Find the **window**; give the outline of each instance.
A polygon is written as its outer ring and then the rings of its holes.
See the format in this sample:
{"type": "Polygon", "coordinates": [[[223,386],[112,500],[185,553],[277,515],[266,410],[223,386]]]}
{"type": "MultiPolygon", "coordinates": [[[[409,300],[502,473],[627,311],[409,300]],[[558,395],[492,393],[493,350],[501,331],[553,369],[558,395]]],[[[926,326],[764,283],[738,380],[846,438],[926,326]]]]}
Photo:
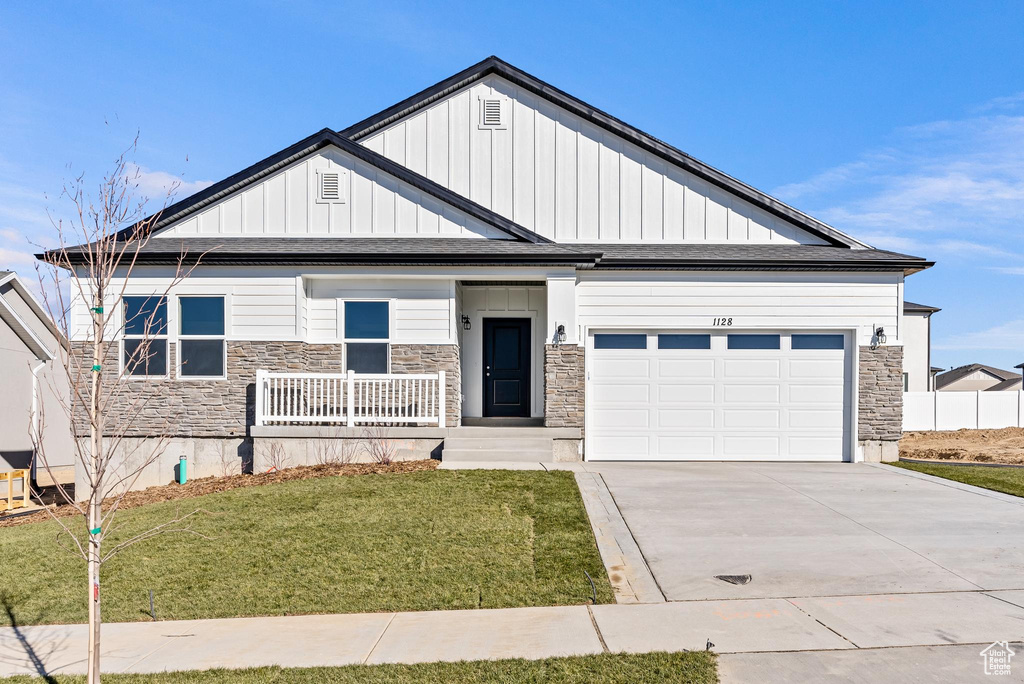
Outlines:
{"type": "Polygon", "coordinates": [[[844,349],[844,336],[841,334],[793,334],[791,340],[793,350],[840,350],[844,349]]]}
{"type": "Polygon", "coordinates": [[[179,335],[178,340],[179,376],[185,378],[225,378],[226,353],[225,338],[225,305],[224,298],[220,296],[179,296],[179,335]]]}
{"type": "Polygon", "coordinates": [[[344,301],[344,322],[345,368],[357,373],[374,374],[387,373],[389,364],[390,310],[388,301],[344,301]]]}
{"type": "Polygon", "coordinates": [[[647,336],[644,334],[595,334],[594,339],[594,349],[647,349],[647,336]]]}
{"type": "Polygon", "coordinates": [[[702,350],[710,349],[711,345],[711,338],[710,334],[658,334],[658,349],[695,349],[702,350]]]}
{"type": "Polygon", "coordinates": [[[124,296],[123,301],[123,314],[124,318],[122,359],[123,371],[127,375],[143,377],[167,377],[167,306],[165,297],[149,296],[124,296]]]}
{"type": "Polygon", "coordinates": [[[780,335],[776,334],[728,334],[728,349],[745,350],[776,350],[780,349],[780,335]]]}

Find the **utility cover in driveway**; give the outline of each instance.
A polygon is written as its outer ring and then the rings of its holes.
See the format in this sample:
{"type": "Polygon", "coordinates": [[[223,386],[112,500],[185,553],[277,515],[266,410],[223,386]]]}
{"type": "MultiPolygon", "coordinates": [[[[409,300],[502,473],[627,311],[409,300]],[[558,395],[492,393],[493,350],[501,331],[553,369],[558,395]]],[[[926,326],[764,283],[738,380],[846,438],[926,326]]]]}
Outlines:
{"type": "Polygon", "coordinates": [[[847,336],[838,333],[728,331],[628,331],[591,334],[588,338],[587,460],[763,460],[840,461],[848,458],[852,367],[847,336]]]}

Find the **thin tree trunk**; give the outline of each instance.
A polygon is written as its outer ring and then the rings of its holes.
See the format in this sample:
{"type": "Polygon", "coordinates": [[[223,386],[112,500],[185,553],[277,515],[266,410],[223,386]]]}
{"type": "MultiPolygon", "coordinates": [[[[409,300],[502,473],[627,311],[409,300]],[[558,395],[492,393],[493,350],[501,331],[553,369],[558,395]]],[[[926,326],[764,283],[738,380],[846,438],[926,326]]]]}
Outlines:
{"type": "Polygon", "coordinates": [[[88,684],[99,684],[101,675],[100,668],[100,634],[101,624],[100,601],[100,555],[102,503],[103,498],[102,467],[101,463],[102,453],[103,423],[101,413],[101,390],[102,374],[99,370],[103,360],[103,320],[102,315],[103,293],[102,288],[97,288],[93,311],[93,324],[94,332],[90,419],[91,456],[89,474],[90,492],[88,516],[89,535],[87,553],[89,605],[88,684]]]}

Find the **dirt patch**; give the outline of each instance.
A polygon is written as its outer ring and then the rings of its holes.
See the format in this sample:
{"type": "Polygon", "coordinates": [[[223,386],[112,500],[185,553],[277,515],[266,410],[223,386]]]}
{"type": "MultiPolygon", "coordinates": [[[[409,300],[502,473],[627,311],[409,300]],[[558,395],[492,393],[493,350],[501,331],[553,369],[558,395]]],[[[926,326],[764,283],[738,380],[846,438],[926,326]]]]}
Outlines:
{"type": "MultiPolygon", "coordinates": [[[[161,502],[185,499],[247,487],[260,486],[298,480],[338,476],[352,476],[378,474],[400,474],[435,470],[440,462],[435,460],[418,460],[414,461],[400,461],[387,465],[372,463],[302,466],[267,473],[221,477],[210,477],[193,480],[183,485],[173,484],[154,487],[126,494],[120,505],[119,511],[161,502]]],[[[62,518],[78,515],[78,511],[72,506],[64,505],[45,511],[14,517],[0,517],[0,528],[49,520],[54,515],[62,518]]]]}
{"type": "Polygon", "coordinates": [[[984,463],[1024,464],[1024,428],[1005,428],[1003,429],[912,432],[905,433],[899,444],[900,457],[940,461],[950,461],[984,463]]]}

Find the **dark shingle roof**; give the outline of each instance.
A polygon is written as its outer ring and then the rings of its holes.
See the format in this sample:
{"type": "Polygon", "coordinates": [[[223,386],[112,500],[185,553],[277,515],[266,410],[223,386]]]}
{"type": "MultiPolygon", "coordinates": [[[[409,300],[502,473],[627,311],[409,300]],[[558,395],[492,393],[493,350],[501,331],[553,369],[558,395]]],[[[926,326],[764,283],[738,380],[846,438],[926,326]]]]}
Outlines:
{"type": "Polygon", "coordinates": [[[903,311],[906,313],[934,313],[942,310],[936,307],[912,302],[904,300],[903,311]]]}
{"type": "Polygon", "coordinates": [[[986,391],[1008,391],[1016,389],[1020,389],[1021,383],[1021,376],[1007,379],[987,389],[986,391]]]}
{"type": "MultiPolygon", "coordinates": [[[[200,256],[204,264],[424,265],[475,264],[500,265],[559,264],[582,268],[688,270],[872,270],[913,272],[931,265],[923,259],[887,251],[813,245],[690,244],[626,244],[533,243],[511,240],[439,237],[385,238],[359,237],[153,237],[141,250],[138,262],[153,264],[176,263],[183,251],[191,261],[200,256]]],[[[68,252],[73,263],[77,253],[68,252]]]]}
{"type": "Polygon", "coordinates": [[[951,370],[936,376],[935,389],[940,389],[976,371],[981,370],[997,378],[1001,381],[1022,377],[1020,375],[1013,372],[982,364],[969,364],[951,370]]]}

